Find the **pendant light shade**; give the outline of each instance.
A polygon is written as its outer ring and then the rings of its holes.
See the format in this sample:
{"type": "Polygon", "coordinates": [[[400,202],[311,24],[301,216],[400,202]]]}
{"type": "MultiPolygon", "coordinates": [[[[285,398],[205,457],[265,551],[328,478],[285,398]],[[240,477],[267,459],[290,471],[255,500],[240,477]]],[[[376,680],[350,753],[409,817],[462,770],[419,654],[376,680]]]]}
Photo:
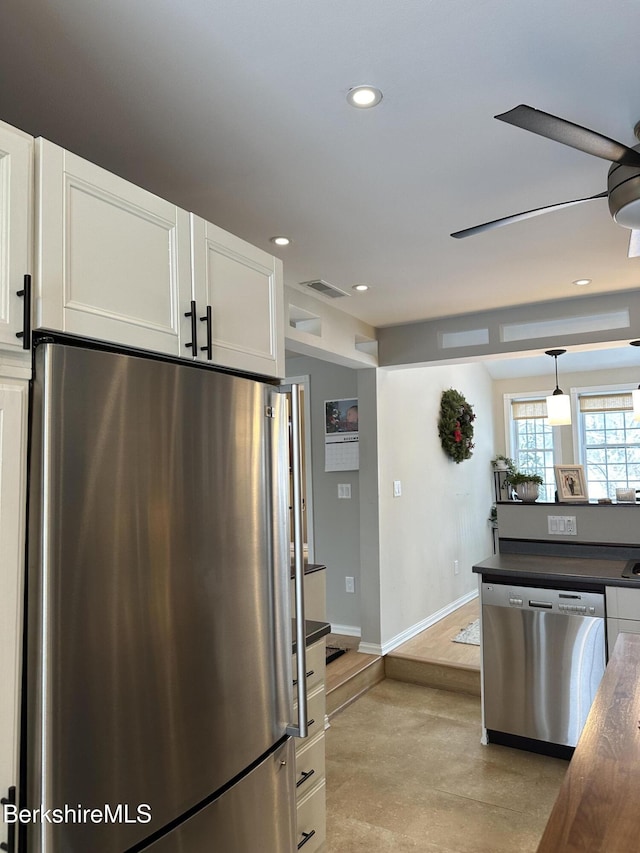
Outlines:
{"type": "MultiPolygon", "coordinates": [[[[640,422],[640,384],[637,390],[632,390],[633,410],[633,420],[636,422],[640,422]]],[[[630,342],[632,346],[640,347],[640,340],[630,342]]]]}
{"type": "Polygon", "coordinates": [[[558,386],[557,358],[567,351],[563,349],[545,351],[547,355],[552,356],[555,360],[555,369],[556,387],[552,395],[546,397],[547,411],[547,419],[549,424],[554,426],[559,425],[567,425],[571,424],[571,414],[570,397],[564,394],[558,386]]]}

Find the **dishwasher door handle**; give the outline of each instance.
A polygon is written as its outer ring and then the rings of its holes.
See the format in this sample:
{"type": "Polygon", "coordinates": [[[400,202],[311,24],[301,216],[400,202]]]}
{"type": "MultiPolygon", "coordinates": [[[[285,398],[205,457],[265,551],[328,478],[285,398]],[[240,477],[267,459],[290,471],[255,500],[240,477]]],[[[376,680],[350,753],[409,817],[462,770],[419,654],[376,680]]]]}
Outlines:
{"type": "Polygon", "coordinates": [[[529,606],[538,608],[547,609],[553,609],[553,604],[549,602],[543,601],[529,600],[529,606]]]}

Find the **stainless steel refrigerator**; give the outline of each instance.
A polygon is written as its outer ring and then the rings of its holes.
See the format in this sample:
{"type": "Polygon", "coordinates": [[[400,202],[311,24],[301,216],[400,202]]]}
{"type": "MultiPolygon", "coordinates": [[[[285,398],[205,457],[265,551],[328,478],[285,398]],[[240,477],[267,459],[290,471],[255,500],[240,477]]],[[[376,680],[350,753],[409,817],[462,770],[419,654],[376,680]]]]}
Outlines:
{"type": "Polygon", "coordinates": [[[119,853],[149,849],[150,853],[287,853],[294,848],[295,792],[291,713],[291,622],[289,610],[288,457],[287,419],[282,396],[269,384],[188,364],[53,342],[36,348],[31,431],[26,706],[22,807],[50,809],[49,815],[21,828],[25,853],[119,853]]]}

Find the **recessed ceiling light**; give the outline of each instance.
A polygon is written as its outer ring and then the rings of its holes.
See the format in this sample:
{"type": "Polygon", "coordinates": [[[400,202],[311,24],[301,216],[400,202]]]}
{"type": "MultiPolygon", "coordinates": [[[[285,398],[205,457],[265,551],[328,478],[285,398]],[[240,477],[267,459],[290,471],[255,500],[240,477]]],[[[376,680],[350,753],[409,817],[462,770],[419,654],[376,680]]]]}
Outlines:
{"type": "Polygon", "coordinates": [[[286,246],[290,244],[290,239],[284,236],[275,236],[270,238],[271,242],[279,246],[286,246]]]}
{"type": "Polygon", "coordinates": [[[382,92],[375,87],[367,85],[362,85],[351,88],[347,94],[347,100],[350,105],[357,108],[364,109],[373,107],[380,103],[382,99],[382,92]]]}
{"type": "Polygon", "coordinates": [[[368,285],[364,284],[363,284],[352,285],[352,289],[359,292],[363,292],[368,290],[369,289],[368,285]]]}
{"type": "Polygon", "coordinates": [[[590,279],[585,279],[587,278],[583,279],[574,280],[573,283],[578,286],[584,286],[590,284],[592,280],[590,279]]]}

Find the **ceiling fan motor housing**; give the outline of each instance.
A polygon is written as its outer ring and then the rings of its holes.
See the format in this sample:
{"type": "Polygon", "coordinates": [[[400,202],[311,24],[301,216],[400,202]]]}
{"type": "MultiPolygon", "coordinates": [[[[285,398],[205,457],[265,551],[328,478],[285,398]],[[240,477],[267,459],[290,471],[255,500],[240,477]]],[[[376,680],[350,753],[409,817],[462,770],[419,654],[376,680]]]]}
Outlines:
{"type": "MultiPolygon", "coordinates": [[[[610,168],[608,174],[608,202],[611,215],[618,224],[629,229],[640,229],[640,167],[623,165],[615,162],[610,168]]],[[[632,147],[640,153],[640,144],[632,147]]]]}

